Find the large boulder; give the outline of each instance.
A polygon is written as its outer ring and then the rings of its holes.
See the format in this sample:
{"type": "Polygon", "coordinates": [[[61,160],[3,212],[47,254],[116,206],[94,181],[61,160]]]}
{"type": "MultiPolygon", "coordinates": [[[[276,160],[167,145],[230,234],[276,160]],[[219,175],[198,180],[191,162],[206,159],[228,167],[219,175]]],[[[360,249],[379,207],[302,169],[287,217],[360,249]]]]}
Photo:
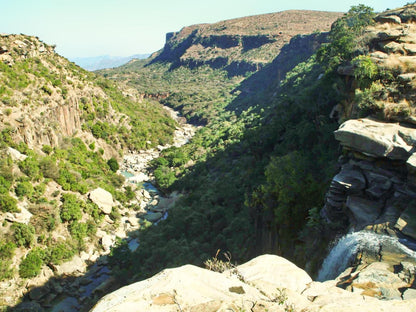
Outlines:
{"type": "Polygon", "coordinates": [[[112,210],[112,208],[114,204],[113,199],[111,193],[101,188],[97,188],[89,193],[88,196],[91,201],[97,205],[102,212],[106,214],[110,214],[112,210]]]}
{"type": "Polygon", "coordinates": [[[258,286],[270,285],[273,289],[280,288],[289,289],[294,291],[300,293],[306,288],[306,285],[312,281],[311,277],[303,270],[284,258],[274,255],[263,255],[237,267],[237,270],[244,280],[251,285],[258,286]]]}
{"type": "Polygon", "coordinates": [[[167,269],[149,279],[126,286],[102,298],[92,310],[92,312],[129,311],[202,311],[203,305],[212,305],[212,309],[206,311],[217,311],[224,302],[241,301],[239,302],[247,301],[255,302],[261,300],[267,300],[267,297],[261,294],[259,290],[235,278],[231,279],[222,274],[190,265],[187,265],[172,269],[167,269]]]}
{"type": "Polygon", "coordinates": [[[407,160],[412,153],[412,149],[416,142],[416,129],[409,128],[393,123],[386,123],[367,118],[350,120],[343,123],[335,133],[335,137],[343,146],[373,157],[385,157],[396,160],[407,160]]]}

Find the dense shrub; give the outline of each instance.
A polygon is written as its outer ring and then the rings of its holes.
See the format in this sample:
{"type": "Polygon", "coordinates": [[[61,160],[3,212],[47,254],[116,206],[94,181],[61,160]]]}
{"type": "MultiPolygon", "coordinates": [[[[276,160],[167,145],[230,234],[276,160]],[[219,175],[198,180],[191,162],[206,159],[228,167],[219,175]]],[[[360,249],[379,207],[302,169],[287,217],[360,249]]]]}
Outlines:
{"type": "Polygon", "coordinates": [[[45,258],[45,252],[41,248],[37,247],[33,249],[29,251],[29,252],[20,264],[19,269],[19,275],[23,278],[31,278],[36,276],[40,273],[43,262],[45,258]]]}
{"type": "Polygon", "coordinates": [[[0,194],[0,210],[4,212],[19,212],[20,210],[17,206],[17,200],[7,194],[0,194]]]}
{"type": "Polygon", "coordinates": [[[9,192],[11,185],[11,181],[6,180],[5,177],[4,177],[0,175],[0,194],[5,194],[9,192]]]}
{"type": "Polygon", "coordinates": [[[61,242],[48,248],[47,251],[47,260],[52,263],[55,264],[59,264],[63,262],[64,261],[70,260],[74,255],[76,251],[74,247],[70,244],[66,242],[61,242]]]}
{"type": "Polygon", "coordinates": [[[28,157],[24,160],[19,163],[19,167],[24,174],[25,174],[33,180],[39,179],[40,175],[40,171],[39,164],[38,160],[34,157],[30,156],[32,157],[28,157]]]}
{"type": "Polygon", "coordinates": [[[32,246],[35,241],[35,230],[33,226],[20,223],[15,223],[11,226],[14,231],[14,240],[17,246],[23,246],[28,248],[32,246]]]}
{"type": "Polygon", "coordinates": [[[41,150],[46,154],[48,155],[52,153],[51,152],[53,151],[53,148],[49,145],[43,145],[41,150]]]}
{"type": "Polygon", "coordinates": [[[72,194],[63,194],[62,197],[62,203],[60,216],[62,220],[62,221],[66,221],[70,222],[80,220],[82,216],[82,212],[81,208],[83,205],[83,201],[77,198],[76,195],[72,194]]]}
{"type": "Polygon", "coordinates": [[[111,171],[115,172],[119,169],[119,165],[117,160],[113,157],[111,158],[107,161],[108,166],[110,167],[111,171]]]}
{"type": "Polygon", "coordinates": [[[49,157],[44,157],[40,160],[39,165],[40,169],[42,173],[45,178],[50,178],[56,180],[59,178],[59,169],[54,159],[48,156],[49,157]]]}
{"type": "Polygon", "coordinates": [[[165,189],[169,188],[175,181],[176,179],[174,171],[168,167],[160,166],[162,167],[158,167],[154,172],[154,175],[157,183],[160,188],[165,189]]]}
{"type": "Polygon", "coordinates": [[[16,246],[15,244],[9,241],[5,242],[6,241],[0,241],[0,281],[12,278],[14,272],[13,268],[10,267],[12,263],[11,257],[12,258],[13,257],[16,246]]]}
{"type": "Polygon", "coordinates": [[[17,184],[15,188],[15,192],[18,197],[26,196],[29,198],[33,195],[34,191],[34,189],[32,183],[25,181],[17,184]]]}

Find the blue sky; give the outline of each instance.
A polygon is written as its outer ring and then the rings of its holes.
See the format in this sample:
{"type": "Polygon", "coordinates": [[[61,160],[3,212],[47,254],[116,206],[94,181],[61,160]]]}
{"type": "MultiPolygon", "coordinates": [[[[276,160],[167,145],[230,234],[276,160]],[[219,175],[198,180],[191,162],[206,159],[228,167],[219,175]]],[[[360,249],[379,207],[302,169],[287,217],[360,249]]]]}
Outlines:
{"type": "Polygon", "coordinates": [[[56,51],[67,58],[104,55],[125,56],[140,53],[152,53],[163,47],[165,39],[165,33],[172,31],[177,31],[186,26],[199,23],[211,23],[227,19],[258,14],[269,13],[292,9],[304,9],[347,12],[352,5],[365,4],[378,11],[401,6],[414,1],[400,0],[332,0],[289,0],[283,1],[277,0],[170,0],[48,0],[0,0],[0,33],[21,33],[38,36],[44,42],[57,45],[56,51]]]}

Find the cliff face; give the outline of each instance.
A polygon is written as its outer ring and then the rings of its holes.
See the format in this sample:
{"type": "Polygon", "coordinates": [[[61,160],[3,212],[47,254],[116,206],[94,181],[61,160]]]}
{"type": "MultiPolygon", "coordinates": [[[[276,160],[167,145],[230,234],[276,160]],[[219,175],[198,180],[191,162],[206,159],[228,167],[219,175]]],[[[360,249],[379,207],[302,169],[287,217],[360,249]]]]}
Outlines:
{"type": "Polygon", "coordinates": [[[234,19],[212,24],[202,24],[186,27],[176,33],[168,33],[166,37],[167,41],[164,47],[153,60],[153,62],[168,62],[172,63],[173,68],[184,65],[193,68],[207,64],[213,68],[225,68],[231,76],[242,75],[248,72],[257,71],[273,60],[279,53],[282,47],[289,42],[291,38],[297,35],[309,34],[315,31],[327,31],[334,20],[342,15],[338,13],[311,11],[286,11],[277,13],[234,19]]]}
{"type": "Polygon", "coordinates": [[[114,148],[119,149],[127,148],[138,149],[148,144],[157,145],[163,135],[162,141],[168,141],[167,136],[173,133],[173,120],[157,125],[152,120],[159,118],[170,120],[159,103],[154,103],[150,106],[133,90],[115,85],[108,81],[82,69],[54,52],[54,48],[42,42],[37,38],[23,35],[0,35],[0,113],[0,131],[6,131],[16,143],[23,142],[31,148],[40,148],[44,145],[57,146],[64,137],[77,135],[90,142],[95,141],[97,146],[115,156],[116,152],[114,148]],[[130,138],[126,135],[132,131],[138,131],[143,134],[130,138]]]}
{"type": "Polygon", "coordinates": [[[87,74],[54,52],[54,47],[45,44],[36,38],[22,35],[2,35],[0,39],[2,68],[1,75],[4,82],[1,86],[0,111],[1,129],[12,128],[12,138],[17,142],[24,141],[30,148],[39,147],[46,145],[57,146],[60,140],[65,136],[71,136],[82,130],[82,116],[83,112],[79,104],[81,98],[107,98],[105,94],[99,87],[88,81],[87,74]]]}
{"type": "MultiPolygon", "coordinates": [[[[414,55],[413,47],[415,30],[413,22],[415,9],[413,5],[404,8],[388,11],[377,16],[375,24],[366,30],[364,37],[367,42],[368,56],[380,71],[390,72],[388,79],[383,78],[372,83],[369,88],[360,90],[353,81],[356,96],[342,107],[340,116],[346,120],[335,133],[335,137],[344,148],[346,154],[340,159],[341,171],[334,178],[327,196],[323,212],[328,219],[333,221],[341,219],[356,229],[361,229],[367,226],[382,229],[387,232],[405,234],[416,240],[416,231],[413,218],[416,206],[414,154],[416,139],[414,103],[415,86],[413,81],[416,69],[413,63],[414,55]],[[376,85],[378,92],[371,93],[373,113],[367,118],[356,119],[364,103],[360,102],[359,94],[370,91],[376,85]]],[[[338,72],[348,79],[353,80],[354,65],[339,67],[338,72]]]]}
{"type": "MultiPolygon", "coordinates": [[[[369,231],[398,238],[402,242],[413,250],[416,237],[416,177],[415,162],[416,134],[414,101],[416,68],[414,64],[414,43],[416,10],[414,5],[409,5],[402,8],[388,11],[376,16],[374,25],[367,28],[363,35],[363,42],[367,44],[362,49],[367,51],[364,55],[374,64],[381,75],[367,87],[358,86],[357,80],[356,64],[352,63],[338,68],[338,72],[349,84],[355,96],[333,108],[343,122],[335,132],[335,137],[340,143],[343,149],[343,154],[339,159],[340,170],[333,178],[325,198],[325,205],[320,214],[330,223],[341,225],[347,231],[369,231]],[[366,103],[361,100],[364,93],[371,96],[366,103]]],[[[380,262],[374,266],[388,266],[390,271],[394,271],[394,267],[400,267],[406,254],[402,252],[396,252],[383,256],[384,247],[380,246],[380,250],[370,257],[365,247],[356,254],[355,265],[356,270],[374,262],[380,262]]],[[[351,273],[350,282],[359,280],[351,273]]],[[[410,261],[414,267],[415,259],[411,256],[410,261]]]]}

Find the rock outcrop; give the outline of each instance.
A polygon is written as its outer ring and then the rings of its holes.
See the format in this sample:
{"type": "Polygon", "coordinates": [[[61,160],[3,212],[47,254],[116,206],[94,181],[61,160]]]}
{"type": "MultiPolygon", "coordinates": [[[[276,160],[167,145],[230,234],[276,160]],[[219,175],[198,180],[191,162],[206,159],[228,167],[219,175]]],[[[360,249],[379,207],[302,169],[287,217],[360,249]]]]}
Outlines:
{"type": "Polygon", "coordinates": [[[357,151],[369,156],[376,157],[384,157],[395,160],[406,160],[411,156],[416,144],[416,129],[405,127],[395,123],[386,123],[366,118],[349,120],[343,123],[335,133],[335,137],[343,146],[355,151],[357,151]]]}
{"type": "Polygon", "coordinates": [[[106,214],[110,214],[114,205],[113,199],[111,193],[101,188],[97,188],[89,193],[88,196],[89,199],[98,206],[101,211],[106,214]]]}
{"type": "Polygon", "coordinates": [[[396,230],[415,239],[416,236],[412,214],[414,210],[416,197],[414,172],[412,162],[416,145],[416,129],[408,125],[378,121],[372,119],[364,118],[355,120],[349,120],[342,124],[335,133],[335,137],[349,153],[346,157],[341,158],[341,170],[333,179],[326,196],[325,205],[322,213],[329,221],[345,220],[356,229],[362,229],[364,226],[382,224],[392,233],[396,230]]]}
{"type": "Polygon", "coordinates": [[[90,312],[113,311],[218,311],[304,311],[390,311],[411,311],[416,310],[416,299],[382,301],[362,294],[347,291],[336,287],[336,281],[318,282],[312,282],[308,274],[285,259],[274,255],[262,255],[249,262],[224,273],[218,273],[190,265],[165,270],[149,279],[124,287],[102,298],[90,312]]]}

